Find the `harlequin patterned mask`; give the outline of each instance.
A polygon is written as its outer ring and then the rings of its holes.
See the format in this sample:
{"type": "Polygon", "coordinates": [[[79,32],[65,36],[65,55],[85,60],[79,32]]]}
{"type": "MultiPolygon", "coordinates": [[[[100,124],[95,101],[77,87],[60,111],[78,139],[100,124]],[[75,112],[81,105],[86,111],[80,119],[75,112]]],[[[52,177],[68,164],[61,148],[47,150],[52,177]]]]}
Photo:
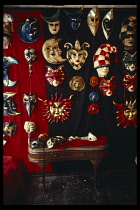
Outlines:
{"type": "Polygon", "coordinates": [[[100,15],[99,10],[97,6],[96,6],[92,9],[91,9],[89,13],[88,12],[87,21],[88,25],[90,30],[95,37],[98,29],[98,28],[100,20],[100,15]]]}
{"type": "Polygon", "coordinates": [[[132,54],[129,54],[126,50],[123,58],[122,61],[124,65],[125,69],[131,71],[131,72],[137,69],[137,50],[134,54],[130,55],[132,54]]]}
{"type": "Polygon", "coordinates": [[[67,49],[67,54],[66,56],[70,64],[72,65],[73,69],[77,70],[81,69],[81,68],[85,62],[86,58],[87,58],[88,54],[87,50],[84,48],[89,47],[91,46],[86,42],[85,41],[81,47],[80,44],[78,40],[75,41],[75,46],[71,45],[73,44],[66,42],[68,43],[65,43],[64,47],[68,48],[67,49]]]}
{"type": "Polygon", "coordinates": [[[131,75],[129,73],[125,72],[124,71],[125,75],[125,76],[123,80],[123,84],[126,90],[130,92],[134,92],[136,90],[137,86],[137,74],[131,75]]]}
{"type": "Polygon", "coordinates": [[[59,66],[58,69],[54,70],[49,66],[45,66],[47,70],[45,77],[47,81],[48,81],[50,85],[55,86],[55,87],[61,85],[63,81],[65,78],[65,73],[63,72],[64,66],[59,66]]]}
{"type": "Polygon", "coordinates": [[[85,87],[85,83],[84,79],[80,76],[75,76],[70,80],[69,84],[71,89],[75,91],[80,91],[84,89],[85,87]]]}
{"type": "Polygon", "coordinates": [[[104,17],[102,21],[102,27],[105,38],[108,40],[112,31],[113,27],[114,20],[113,13],[113,9],[111,9],[104,17]]]}
{"type": "Polygon", "coordinates": [[[31,115],[34,109],[35,104],[37,103],[37,99],[36,94],[24,94],[23,101],[23,102],[26,106],[26,109],[29,117],[31,117],[31,115]]]}
{"type": "Polygon", "coordinates": [[[116,76],[112,76],[110,80],[106,80],[104,77],[100,77],[99,87],[101,92],[102,92],[102,94],[106,96],[110,96],[114,95],[114,91],[117,86],[117,84],[115,80],[113,80],[117,77],[116,76]]]}

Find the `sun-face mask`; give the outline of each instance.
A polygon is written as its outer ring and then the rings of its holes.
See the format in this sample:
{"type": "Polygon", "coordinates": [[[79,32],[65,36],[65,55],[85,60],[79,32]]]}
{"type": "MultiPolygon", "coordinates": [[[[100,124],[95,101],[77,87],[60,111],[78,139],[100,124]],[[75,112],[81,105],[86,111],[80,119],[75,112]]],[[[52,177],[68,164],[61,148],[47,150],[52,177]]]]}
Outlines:
{"type": "Polygon", "coordinates": [[[116,89],[117,85],[116,81],[115,80],[116,76],[112,76],[110,80],[106,80],[104,77],[100,77],[99,87],[101,92],[102,92],[102,94],[106,96],[110,96],[114,95],[114,90],[116,89]]]}
{"type": "Polygon", "coordinates": [[[130,55],[132,54],[129,54],[126,50],[125,53],[123,57],[122,62],[126,70],[129,70],[131,72],[137,69],[137,50],[134,54],[130,55]]]}
{"type": "Polygon", "coordinates": [[[105,38],[108,40],[112,31],[114,22],[113,11],[113,9],[111,9],[104,17],[102,21],[102,27],[105,38]]]}
{"type": "Polygon", "coordinates": [[[10,41],[10,40],[12,37],[13,27],[13,23],[14,19],[11,14],[3,13],[3,49],[8,49],[10,41]]]}
{"type": "Polygon", "coordinates": [[[93,35],[96,36],[97,31],[99,26],[100,19],[100,15],[99,10],[97,6],[96,5],[93,9],[92,8],[88,14],[87,19],[88,26],[93,35]]]}
{"type": "Polygon", "coordinates": [[[33,62],[38,60],[38,56],[37,51],[33,48],[29,48],[24,50],[24,55],[27,62],[29,62],[29,71],[31,75],[32,73],[32,64],[33,62]]]}
{"type": "Polygon", "coordinates": [[[123,85],[127,91],[132,92],[134,92],[136,90],[137,86],[137,74],[132,75],[128,74],[130,73],[124,72],[125,76],[123,80],[123,85]]]}
{"type": "Polygon", "coordinates": [[[81,47],[80,44],[78,40],[75,41],[75,46],[74,46],[70,43],[69,42],[65,43],[64,47],[68,48],[67,49],[67,53],[66,56],[69,62],[72,66],[74,70],[78,70],[81,69],[81,68],[85,62],[88,55],[88,53],[86,49],[84,48],[89,47],[91,46],[86,42],[85,41],[81,47]]]}
{"type": "Polygon", "coordinates": [[[64,66],[59,66],[58,69],[54,70],[49,66],[45,66],[47,70],[45,77],[46,79],[49,83],[51,85],[56,87],[62,84],[62,83],[65,78],[65,74],[63,70],[64,68],[64,66]]]}
{"type": "Polygon", "coordinates": [[[5,122],[3,125],[3,131],[9,136],[11,136],[15,135],[15,134],[17,130],[17,124],[14,122],[5,122]]]}
{"type": "Polygon", "coordinates": [[[26,106],[26,109],[29,117],[31,117],[32,113],[34,109],[35,104],[37,103],[37,99],[36,94],[24,94],[23,101],[23,102],[26,106]]]}
{"type": "Polygon", "coordinates": [[[82,91],[85,87],[85,83],[84,79],[80,76],[75,76],[70,80],[69,84],[71,89],[75,91],[82,91]]]}

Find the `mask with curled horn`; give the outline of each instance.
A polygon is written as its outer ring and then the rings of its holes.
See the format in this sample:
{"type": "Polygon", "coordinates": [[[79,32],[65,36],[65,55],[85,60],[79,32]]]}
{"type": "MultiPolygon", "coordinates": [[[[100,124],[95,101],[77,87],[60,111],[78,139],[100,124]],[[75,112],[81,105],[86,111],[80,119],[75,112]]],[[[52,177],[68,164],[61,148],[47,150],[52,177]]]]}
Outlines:
{"type": "Polygon", "coordinates": [[[40,27],[39,23],[36,18],[30,17],[28,18],[23,20],[20,24],[18,28],[18,34],[21,40],[27,43],[32,43],[37,41],[39,37],[40,33],[40,27]]]}

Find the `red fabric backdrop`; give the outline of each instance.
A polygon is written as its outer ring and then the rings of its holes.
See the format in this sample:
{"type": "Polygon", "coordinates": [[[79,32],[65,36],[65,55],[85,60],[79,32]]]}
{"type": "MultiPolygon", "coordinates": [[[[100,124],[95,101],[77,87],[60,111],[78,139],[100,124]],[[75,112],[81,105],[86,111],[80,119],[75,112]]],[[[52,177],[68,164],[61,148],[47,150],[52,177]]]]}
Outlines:
{"type": "MultiPolygon", "coordinates": [[[[37,139],[38,135],[42,133],[48,133],[48,126],[47,121],[43,121],[42,116],[42,104],[39,100],[36,104],[30,120],[28,115],[24,104],[23,103],[23,93],[30,94],[30,78],[31,80],[31,93],[34,94],[43,99],[46,99],[46,87],[44,62],[44,58],[42,54],[42,46],[44,42],[44,25],[43,21],[40,16],[42,13],[42,11],[4,11],[14,15],[14,31],[12,35],[11,43],[8,49],[3,50],[3,55],[7,55],[12,56],[18,60],[19,64],[15,64],[10,67],[9,72],[9,78],[13,81],[17,80],[17,84],[13,87],[7,87],[3,86],[3,92],[12,92],[17,93],[13,98],[13,100],[16,104],[17,112],[20,112],[21,114],[14,116],[3,116],[3,122],[16,122],[18,126],[16,134],[11,137],[7,136],[4,139],[8,141],[4,147],[4,155],[10,155],[15,156],[21,158],[26,165],[29,172],[39,172],[40,170],[39,166],[28,161],[28,135],[24,129],[24,125],[25,121],[32,121],[36,123],[38,127],[38,129],[35,134],[31,135],[33,139],[37,139]],[[18,27],[21,21],[22,21],[28,17],[32,17],[37,18],[40,25],[40,37],[36,42],[32,43],[26,43],[21,40],[18,34],[18,27]],[[34,62],[32,67],[33,71],[32,75],[29,78],[29,70],[28,63],[24,57],[24,50],[30,47],[31,48],[35,48],[38,53],[38,61],[34,62]]],[[[47,171],[51,171],[51,165],[48,164],[47,171]]]]}

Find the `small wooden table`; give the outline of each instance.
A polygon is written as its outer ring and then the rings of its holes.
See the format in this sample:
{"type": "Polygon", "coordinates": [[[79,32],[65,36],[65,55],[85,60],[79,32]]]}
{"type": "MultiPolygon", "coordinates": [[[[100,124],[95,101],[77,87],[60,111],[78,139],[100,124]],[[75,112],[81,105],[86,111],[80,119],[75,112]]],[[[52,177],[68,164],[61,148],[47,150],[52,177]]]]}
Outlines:
{"type": "Polygon", "coordinates": [[[90,160],[93,165],[94,169],[94,191],[96,188],[96,184],[97,168],[101,160],[107,157],[108,153],[108,144],[103,144],[105,145],[95,146],[87,146],[77,147],[73,147],[62,149],[54,149],[42,148],[30,149],[32,148],[28,147],[28,152],[29,152],[28,156],[30,161],[39,165],[42,171],[43,182],[44,192],[45,190],[45,170],[47,163],[54,162],[72,160],[90,160]]]}

